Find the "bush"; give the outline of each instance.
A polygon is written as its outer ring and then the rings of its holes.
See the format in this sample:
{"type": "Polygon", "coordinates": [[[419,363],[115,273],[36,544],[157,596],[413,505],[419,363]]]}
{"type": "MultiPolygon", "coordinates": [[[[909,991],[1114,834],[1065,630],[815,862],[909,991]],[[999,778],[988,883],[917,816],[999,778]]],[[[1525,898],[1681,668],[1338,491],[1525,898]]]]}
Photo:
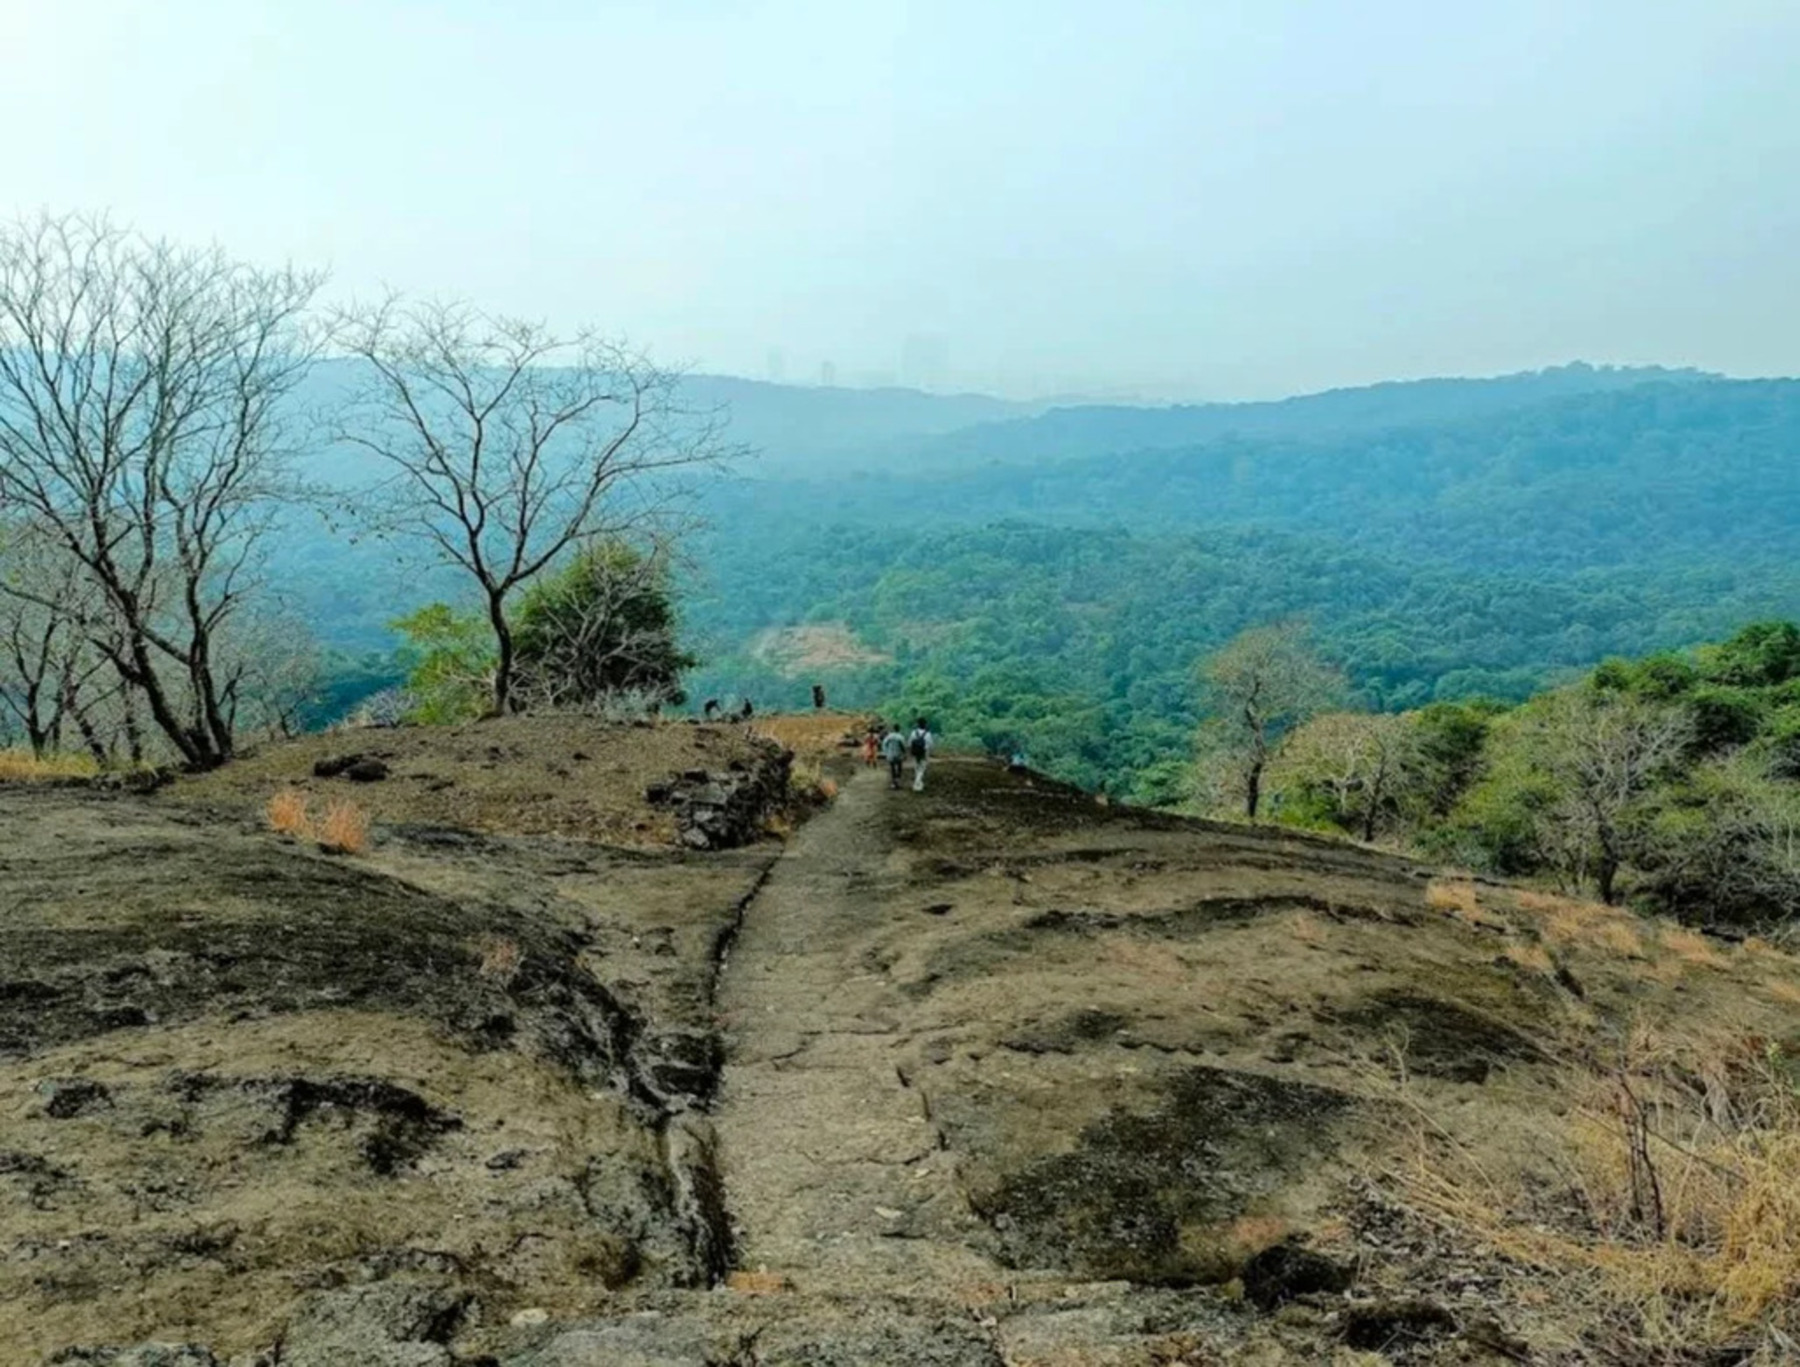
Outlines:
{"type": "Polygon", "coordinates": [[[624,694],[677,704],[685,701],[679,677],[697,662],[677,644],[677,623],[666,558],[659,551],[643,552],[622,542],[608,542],[584,551],[565,568],[531,585],[523,594],[513,620],[520,694],[532,702],[558,707],[586,707],[624,694]]]}

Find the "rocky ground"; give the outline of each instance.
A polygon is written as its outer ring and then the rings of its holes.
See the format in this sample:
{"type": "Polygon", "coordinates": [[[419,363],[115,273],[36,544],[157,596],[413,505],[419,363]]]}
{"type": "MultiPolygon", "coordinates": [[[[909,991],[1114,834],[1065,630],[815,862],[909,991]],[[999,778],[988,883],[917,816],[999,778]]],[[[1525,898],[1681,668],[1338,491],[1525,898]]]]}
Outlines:
{"type": "Polygon", "coordinates": [[[1509,891],[1441,880],[1395,857],[1291,834],[1204,825],[1123,809],[983,761],[941,761],[922,795],[839,765],[842,795],[788,841],[685,840],[677,811],[724,810],[712,786],[774,797],[773,750],[723,728],[598,729],[583,742],[520,729],[512,738],[384,732],[358,741],[390,774],[356,786],[381,816],[370,851],[347,859],[263,830],[258,807],[277,785],[337,792],[311,768],[345,747],[316,741],[156,795],[0,787],[0,1363],[576,1367],[872,1364],[1479,1363],[1600,1360],[1538,1276],[1424,1216],[1390,1179],[1426,1134],[1474,1155],[1492,1171],[1555,1179],[1541,1139],[1569,1111],[1568,1060],[1621,1021],[1710,1015],[1779,1029],[1788,962],[1557,940],[1553,958],[1509,891]],[[569,831],[582,809],[631,844],[569,831]]]}

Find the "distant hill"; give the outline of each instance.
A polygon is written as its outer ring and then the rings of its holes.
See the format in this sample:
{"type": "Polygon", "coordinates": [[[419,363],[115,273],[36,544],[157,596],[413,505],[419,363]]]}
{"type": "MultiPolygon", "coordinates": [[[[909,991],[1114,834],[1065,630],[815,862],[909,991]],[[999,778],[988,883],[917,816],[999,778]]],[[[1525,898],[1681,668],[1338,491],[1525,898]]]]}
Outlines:
{"type": "Polygon", "coordinates": [[[1147,407],[1108,405],[1059,406],[1039,415],[982,423],[938,438],[897,446],[891,454],[905,456],[909,464],[960,468],[997,461],[1019,463],[1098,456],[1129,451],[1178,448],[1223,439],[1325,439],[1396,428],[1470,421],[1575,396],[1611,393],[1650,384],[1684,383],[1719,378],[1696,370],[1655,367],[1597,367],[1579,362],[1564,366],[1491,378],[1434,378],[1338,389],[1276,401],[1147,407]]]}
{"type": "MultiPolygon", "coordinates": [[[[1183,445],[1122,447],[1102,455],[919,473],[899,471],[847,480],[742,483],[720,493],[722,526],[804,511],[807,521],[884,522],[898,506],[939,524],[1015,519],[1149,531],[1257,527],[1329,535],[1400,560],[1430,560],[1475,568],[1578,569],[1606,565],[1782,558],[1800,554],[1800,381],[1692,379],[1639,384],[1444,421],[1306,435],[1241,433],[1183,445]]],[[[1128,418],[1117,428],[1119,439],[1143,426],[1128,418]]],[[[1055,423],[1056,413],[1009,431],[1055,423]]]]}
{"type": "MultiPolygon", "coordinates": [[[[728,440],[752,449],[751,470],[772,475],[825,475],[879,464],[878,456],[901,443],[926,441],[977,425],[1035,416],[1048,405],[1015,402],[979,394],[942,395],[901,388],[868,389],[782,385],[728,376],[693,374],[684,379],[682,402],[696,410],[721,409],[728,418],[728,440]]],[[[338,358],[318,364],[294,399],[295,408],[327,431],[330,413],[361,387],[360,361],[338,358]]],[[[321,437],[308,457],[311,474],[332,483],[356,484],[369,475],[367,454],[334,446],[321,437]]]]}

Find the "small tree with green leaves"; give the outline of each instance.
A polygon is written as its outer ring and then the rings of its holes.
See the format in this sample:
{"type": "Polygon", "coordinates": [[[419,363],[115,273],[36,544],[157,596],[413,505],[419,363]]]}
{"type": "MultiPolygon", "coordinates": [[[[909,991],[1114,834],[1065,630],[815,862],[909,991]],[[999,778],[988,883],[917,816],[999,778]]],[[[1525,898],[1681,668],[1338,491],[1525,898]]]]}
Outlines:
{"type": "Polygon", "coordinates": [[[400,655],[407,669],[407,720],[430,724],[453,723],[477,718],[487,710],[496,655],[486,621],[474,613],[462,613],[441,602],[428,605],[391,624],[406,638],[400,655]]]}
{"type": "Polygon", "coordinates": [[[644,550],[617,539],[586,548],[561,569],[530,585],[521,595],[516,614],[517,695],[526,706],[587,707],[629,695],[653,704],[682,702],[681,675],[698,662],[678,645],[678,625],[667,550],[659,544],[644,550]]]}

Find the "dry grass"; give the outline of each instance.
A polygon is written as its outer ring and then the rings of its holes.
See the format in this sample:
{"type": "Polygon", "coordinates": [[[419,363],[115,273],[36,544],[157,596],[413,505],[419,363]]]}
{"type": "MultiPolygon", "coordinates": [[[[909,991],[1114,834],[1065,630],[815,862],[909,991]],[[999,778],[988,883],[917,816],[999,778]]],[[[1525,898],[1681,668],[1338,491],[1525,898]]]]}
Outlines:
{"type": "Polygon", "coordinates": [[[1544,940],[1552,945],[1582,947],[1630,957],[1642,956],[1645,947],[1638,921],[1632,914],[1607,905],[1527,890],[1517,890],[1513,896],[1518,909],[1534,918],[1544,940]]]}
{"type": "Polygon", "coordinates": [[[1800,1006],[1800,983],[1782,979],[1768,981],[1764,986],[1769,996],[1785,1005],[1800,1006]]]}
{"type": "Polygon", "coordinates": [[[1658,938],[1661,949],[1684,963],[1698,967],[1725,968],[1726,961],[1705,937],[1691,930],[1672,924],[1665,924],[1660,929],[1658,938]]]}
{"type": "Polygon", "coordinates": [[[518,972],[522,957],[520,948],[516,941],[498,936],[484,936],[475,949],[479,960],[478,972],[485,978],[505,984],[511,982],[518,972]]]}
{"type": "Polygon", "coordinates": [[[1427,885],[1426,899],[1429,906],[1446,913],[1468,925],[1486,928],[1499,928],[1505,925],[1504,919],[1481,906],[1477,887],[1471,879],[1437,879],[1427,885]]]}
{"type": "Polygon", "coordinates": [[[52,782],[62,780],[92,777],[99,772],[98,766],[89,755],[55,754],[39,758],[26,749],[0,749],[0,783],[52,782]]]}
{"type": "Polygon", "coordinates": [[[1555,972],[1555,964],[1553,958],[1540,942],[1530,941],[1510,943],[1503,951],[1505,957],[1521,967],[1534,972],[1549,975],[1555,972]]]}
{"type": "Polygon", "coordinates": [[[321,818],[315,821],[304,793],[294,788],[283,788],[271,797],[265,807],[264,816],[270,830],[299,839],[312,839],[328,854],[364,854],[370,846],[370,817],[358,805],[346,799],[334,800],[321,818]]]}
{"type": "Polygon", "coordinates": [[[740,1294],[755,1295],[777,1294],[789,1290],[789,1282],[781,1274],[760,1269],[755,1271],[737,1270],[729,1273],[726,1280],[727,1288],[740,1294]]]}
{"type": "Polygon", "coordinates": [[[269,829],[277,833],[300,838],[307,836],[311,827],[311,820],[305,795],[296,789],[288,788],[279,791],[270,798],[265,809],[265,819],[269,829]]]}
{"type": "Polygon", "coordinates": [[[1557,1144],[1569,1190],[1549,1202],[1540,1184],[1483,1170],[1471,1153],[1439,1130],[1425,1130],[1399,1182],[1413,1206],[1478,1238],[1503,1256],[1560,1278],[1564,1308],[1615,1337],[1631,1361],[1690,1361],[1690,1355],[1751,1344],[1778,1355],[1782,1335],[1800,1334],[1800,1093],[1795,1084],[1796,1061],[1768,1041],[1743,1033],[1669,1037],[1640,1026],[1610,1068],[1572,1080],[1581,1103],[1561,1128],[1544,1127],[1557,1144]]]}
{"type": "Polygon", "coordinates": [[[1303,911],[1294,915],[1291,922],[1290,935],[1295,942],[1316,948],[1322,946],[1328,939],[1328,929],[1318,916],[1310,912],[1303,911]]]}
{"type": "Polygon", "coordinates": [[[368,815],[353,802],[341,799],[332,803],[319,824],[316,835],[320,847],[330,853],[358,855],[364,853],[369,849],[370,823],[368,815]]]}

